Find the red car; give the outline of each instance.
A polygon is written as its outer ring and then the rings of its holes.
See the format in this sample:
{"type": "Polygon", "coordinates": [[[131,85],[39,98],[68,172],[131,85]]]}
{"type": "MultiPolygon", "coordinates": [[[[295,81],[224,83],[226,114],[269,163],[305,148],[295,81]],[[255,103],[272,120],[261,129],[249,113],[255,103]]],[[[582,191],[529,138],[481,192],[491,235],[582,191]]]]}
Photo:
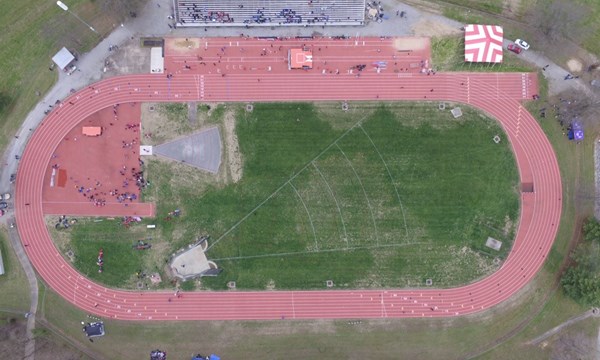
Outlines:
{"type": "Polygon", "coordinates": [[[515,52],[513,53],[519,54],[521,53],[523,49],[515,44],[509,44],[507,48],[510,51],[515,52]]]}

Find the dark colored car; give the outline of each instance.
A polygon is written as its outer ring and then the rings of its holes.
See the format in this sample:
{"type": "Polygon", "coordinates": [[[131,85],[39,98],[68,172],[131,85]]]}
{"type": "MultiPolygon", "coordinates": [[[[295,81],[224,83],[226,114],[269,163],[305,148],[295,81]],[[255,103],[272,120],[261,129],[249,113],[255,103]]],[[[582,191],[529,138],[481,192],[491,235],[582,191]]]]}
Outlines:
{"type": "Polygon", "coordinates": [[[517,54],[519,54],[521,53],[523,49],[520,47],[514,44],[509,44],[507,48],[508,50],[513,52],[517,54]]]}
{"type": "Polygon", "coordinates": [[[5,202],[0,202],[0,209],[6,209],[8,206],[9,205],[5,202]]]}

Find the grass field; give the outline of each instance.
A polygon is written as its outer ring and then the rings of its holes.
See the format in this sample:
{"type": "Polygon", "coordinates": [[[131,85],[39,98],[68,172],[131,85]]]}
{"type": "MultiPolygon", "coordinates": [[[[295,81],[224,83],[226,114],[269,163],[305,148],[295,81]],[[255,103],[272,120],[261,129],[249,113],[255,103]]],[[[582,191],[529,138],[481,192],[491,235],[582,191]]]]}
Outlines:
{"type": "Polygon", "coordinates": [[[131,247],[136,241],[141,240],[149,241],[141,225],[132,225],[131,228],[123,226],[119,220],[107,220],[96,222],[88,219],[80,226],[74,226],[72,236],[75,241],[71,242],[75,257],[74,266],[91,279],[116,287],[130,286],[135,284],[136,280],[135,273],[143,268],[142,264],[147,252],[135,250],[131,247]],[[99,274],[96,262],[101,247],[104,253],[104,271],[99,274]]]}
{"type": "Polygon", "coordinates": [[[5,274],[0,276],[0,324],[5,315],[10,317],[12,312],[25,312],[29,310],[29,291],[25,274],[9,242],[8,242],[6,233],[4,231],[0,233],[0,249],[2,256],[5,272],[5,274]]]}
{"type": "Polygon", "coordinates": [[[132,274],[140,268],[149,271],[160,271],[164,258],[202,234],[210,234],[208,257],[216,261],[224,270],[217,278],[202,278],[202,288],[223,289],[228,281],[236,280],[238,288],[254,289],[267,288],[294,289],[323,288],[326,280],[333,280],[338,287],[373,287],[422,286],[428,278],[438,286],[452,286],[474,280],[494,270],[493,258],[504,258],[510,248],[518,214],[517,171],[507,142],[496,145],[491,138],[503,132],[495,122],[465,107],[463,119],[457,121],[430,104],[363,105],[349,113],[333,110],[333,106],[295,104],[258,104],[252,113],[238,112],[237,134],[244,159],[244,176],[239,183],[227,185],[204,175],[199,178],[190,169],[162,161],[147,163],[149,178],[153,184],[143,196],[157,201],[158,218],[149,221],[158,225],[160,237],[153,238],[152,261],[143,260],[145,253],[131,251],[132,229],[125,229],[110,222],[82,222],[72,230],[72,246],[76,254],[75,266],[96,280],[115,286],[132,286],[132,274]],[[483,246],[488,235],[505,242],[498,254],[483,246]],[[100,246],[105,250],[105,273],[97,274],[96,257],[100,246]],[[181,207],[184,216],[167,220],[165,214],[181,207]]]}
{"type": "Polygon", "coordinates": [[[511,72],[527,72],[536,70],[533,66],[519,59],[518,56],[508,51],[504,52],[503,62],[499,64],[475,63],[468,63],[464,61],[464,37],[462,34],[458,36],[437,37],[431,39],[432,59],[433,66],[441,71],[478,71],[511,72]]]}

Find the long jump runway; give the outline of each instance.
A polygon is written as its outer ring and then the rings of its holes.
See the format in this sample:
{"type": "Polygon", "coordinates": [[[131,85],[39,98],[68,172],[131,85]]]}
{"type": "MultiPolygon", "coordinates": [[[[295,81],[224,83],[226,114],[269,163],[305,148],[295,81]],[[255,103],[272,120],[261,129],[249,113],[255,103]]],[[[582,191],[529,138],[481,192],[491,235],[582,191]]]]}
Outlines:
{"type": "MultiPolygon", "coordinates": [[[[185,47],[191,53],[165,59],[166,72],[174,75],[135,75],[110,78],[83,89],[62,102],[44,121],[32,136],[22,157],[17,179],[15,202],[17,227],[28,256],[44,281],[67,301],[91,314],[124,320],[209,320],[274,319],[445,317],[465,315],[488,309],[506,300],[523,288],[535,275],[547,257],[558,229],[562,205],[562,185],[557,161],[551,145],[536,121],[520,103],[538,92],[536,73],[440,73],[428,76],[400,63],[395,71],[363,71],[359,77],[343,68],[340,75],[319,69],[291,71],[285,67],[259,70],[247,62],[258,61],[266,64],[270,55],[276,63],[281,53],[270,53],[270,44],[262,40],[246,40],[245,59],[227,54],[226,41],[203,40],[198,47],[185,47]],[[452,289],[405,289],[320,291],[202,292],[187,293],[176,299],[171,292],[141,292],[112,289],[94,283],[77,272],[57,250],[46,227],[42,202],[43,181],[53,153],[64,136],[83,119],[101,109],[119,103],[142,102],[234,101],[290,101],[401,100],[452,101],[472,105],[501,122],[513,148],[522,184],[533,184],[533,192],[522,192],[519,225],[511,253],[497,272],[475,283],[452,289]],[[200,65],[210,56],[216,65],[200,65]],[[266,55],[248,56],[253,48],[266,55]],[[192,52],[214,50],[215,55],[192,52]],[[234,68],[238,70],[226,73],[222,71],[234,68]],[[187,58],[198,61],[189,65],[187,58]],[[227,68],[218,67],[226,61],[227,68]]],[[[355,47],[352,53],[352,62],[359,63],[376,59],[385,40],[363,39],[365,53],[355,47]]],[[[285,52],[286,47],[298,45],[298,41],[275,41],[276,51],[285,52]]],[[[334,64],[336,56],[328,56],[328,66],[341,68],[344,64],[334,64]]],[[[335,54],[334,46],[324,45],[335,54]]]]}

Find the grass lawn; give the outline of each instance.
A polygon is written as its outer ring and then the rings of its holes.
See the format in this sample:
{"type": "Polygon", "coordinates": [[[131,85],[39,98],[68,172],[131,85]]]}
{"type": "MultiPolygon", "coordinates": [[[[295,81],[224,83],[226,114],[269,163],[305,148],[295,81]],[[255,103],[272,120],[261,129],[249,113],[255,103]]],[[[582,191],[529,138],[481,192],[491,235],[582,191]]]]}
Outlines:
{"type": "Polygon", "coordinates": [[[264,288],[269,282],[279,288],[320,288],[328,278],[341,286],[420,286],[429,277],[439,286],[451,286],[472,280],[490,271],[492,256],[480,256],[486,236],[498,237],[509,242],[501,257],[508,248],[518,210],[518,198],[515,190],[517,175],[512,154],[506,145],[498,146],[489,140],[500,131],[496,123],[469,110],[462,122],[450,122],[448,113],[441,113],[431,105],[402,104],[379,107],[354,128],[333,130],[309,105],[290,104],[286,105],[265,104],[257,106],[251,116],[237,125],[240,147],[245,160],[244,179],[238,186],[204,196],[198,207],[209,205],[213,215],[218,214],[220,222],[234,212],[245,217],[224,232],[219,229],[209,230],[215,239],[207,254],[225,269],[218,278],[202,279],[206,287],[223,288],[228,280],[235,280],[240,287],[264,288]],[[226,205],[238,202],[231,210],[226,205]]]}
{"type": "Polygon", "coordinates": [[[496,0],[446,0],[445,2],[461,6],[466,8],[479,10],[495,14],[501,14],[504,8],[503,3],[496,0]]]}
{"type": "Polygon", "coordinates": [[[128,228],[122,225],[120,220],[102,220],[97,222],[91,219],[82,219],[78,224],[72,227],[71,242],[71,248],[75,255],[74,266],[87,277],[95,281],[114,287],[132,287],[136,281],[135,273],[143,268],[142,264],[148,251],[133,250],[132,246],[136,241],[141,240],[149,242],[145,233],[145,225],[135,224],[128,228]],[[97,262],[98,254],[101,248],[104,253],[104,271],[99,274],[97,262]]]}
{"type": "Polygon", "coordinates": [[[464,61],[464,35],[457,36],[435,37],[431,39],[432,59],[432,63],[435,68],[441,71],[466,71],[511,72],[528,72],[537,70],[533,66],[519,59],[517,55],[505,50],[504,53],[503,62],[499,64],[475,63],[468,63],[464,61]]]}
{"type": "MultiPolygon", "coordinates": [[[[550,0],[530,0],[508,1],[503,2],[495,0],[447,0],[443,2],[429,1],[436,10],[441,4],[443,16],[468,24],[497,24],[504,27],[504,37],[513,39],[531,37],[531,13],[540,10],[535,8],[538,3],[547,8],[550,4],[550,0]],[[506,20],[506,18],[520,22],[521,24],[506,20]]],[[[565,5],[564,9],[569,9],[569,4],[582,8],[585,15],[582,19],[579,27],[593,30],[576,32],[579,28],[569,34],[573,41],[577,43],[590,52],[596,55],[600,54],[600,10],[600,2],[596,0],[575,0],[571,2],[565,0],[561,2],[565,5]]]]}
{"type": "Polygon", "coordinates": [[[5,317],[12,317],[9,312],[25,312],[29,310],[29,288],[26,276],[8,240],[5,231],[0,232],[0,249],[4,266],[5,274],[0,276],[0,321],[5,317]]]}
{"type": "Polygon", "coordinates": [[[0,84],[0,149],[4,149],[27,114],[40,99],[36,94],[36,90],[43,94],[51,88],[57,78],[57,70],[49,71],[52,56],[64,46],[79,53],[84,53],[90,49],[108,32],[112,30],[112,26],[115,21],[104,12],[98,10],[99,5],[92,1],[82,0],[73,0],[68,2],[70,10],[89,22],[100,34],[93,33],[72,15],[60,9],[54,1],[43,2],[31,0],[15,2],[7,0],[0,0],[0,22],[3,26],[0,38],[0,69],[3,75],[0,84]]]}
{"type": "MultiPolygon", "coordinates": [[[[147,199],[156,199],[158,218],[149,221],[158,225],[157,236],[151,242],[163,247],[165,256],[206,232],[212,236],[207,254],[225,270],[217,278],[202,278],[202,288],[225,289],[227,281],[236,280],[238,288],[319,289],[330,279],[339,287],[391,287],[422,286],[428,278],[438,286],[453,286],[474,280],[493,271],[495,257],[504,258],[510,248],[518,216],[517,171],[507,141],[497,145],[490,139],[503,132],[494,121],[466,107],[461,121],[450,120],[451,115],[430,104],[401,103],[391,105],[371,104],[350,113],[304,104],[257,104],[252,113],[238,112],[237,133],[244,160],[244,176],[238,184],[220,183],[207,177],[196,182],[177,182],[188,177],[182,166],[160,161],[147,163],[152,187],[144,192],[147,199]],[[504,242],[502,250],[494,254],[483,245],[489,235],[504,242]],[[182,217],[168,220],[163,215],[176,208],[182,208],[182,217]]],[[[152,265],[142,259],[147,254],[131,251],[131,231],[107,222],[88,222],[73,227],[72,241],[76,256],[75,266],[95,280],[115,286],[131,285],[133,272],[152,265]],[[95,260],[100,247],[105,248],[105,272],[98,275],[95,260]]],[[[160,272],[164,257],[155,256],[154,268],[160,272]]]]}

